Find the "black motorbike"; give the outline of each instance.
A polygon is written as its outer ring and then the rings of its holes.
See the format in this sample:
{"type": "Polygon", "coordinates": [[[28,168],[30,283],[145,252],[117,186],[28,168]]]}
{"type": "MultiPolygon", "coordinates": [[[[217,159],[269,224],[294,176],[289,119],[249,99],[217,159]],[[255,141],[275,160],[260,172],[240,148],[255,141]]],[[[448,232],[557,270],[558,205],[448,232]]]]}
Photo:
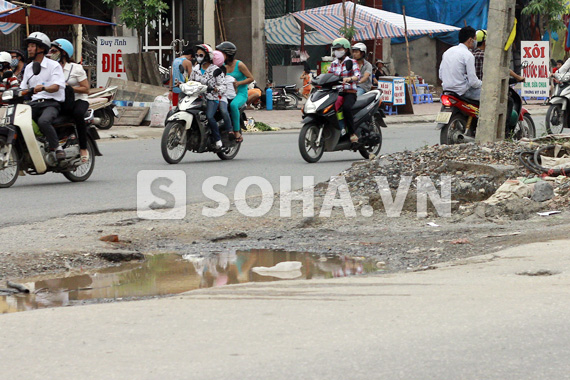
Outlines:
{"type": "Polygon", "coordinates": [[[382,135],[380,127],[387,127],[383,119],[385,115],[380,108],[381,100],[381,91],[374,90],[358,97],[352,109],[354,116],[354,124],[361,132],[358,143],[351,143],[350,134],[341,124],[335,104],[339,96],[339,90],[342,85],[341,78],[333,74],[323,74],[311,82],[315,89],[303,108],[303,124],[298,141],[300,152],[304,160],[310,163],[318,162],[325,151],[329,152],[347,150],[358,151],[366,160],[372,155],[378,155],[381,149],[382,141],[382,135]]]}
{"type": "Polygon", "coordinates": [[[273,87],[273,105],[274,109],[297,109],[299,101],[303,99],[298,90],[296,83],[291,85],[281,85],[273,87]]]}

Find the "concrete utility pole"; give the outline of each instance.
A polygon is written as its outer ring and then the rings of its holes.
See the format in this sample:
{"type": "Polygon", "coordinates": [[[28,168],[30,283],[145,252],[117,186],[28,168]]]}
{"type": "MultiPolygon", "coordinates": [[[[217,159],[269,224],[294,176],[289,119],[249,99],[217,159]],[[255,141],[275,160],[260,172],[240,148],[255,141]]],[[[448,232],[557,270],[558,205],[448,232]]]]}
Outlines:
{"type": "Polygon", "coordinates": [[[251,71],[256,81],[261,88],[264,88],[267,80],[266,67],[266,55],[265,34],[264,30],[265,24],[265,2],[263,1],[251,0],[251,32],[252,40],[251,45],[252,49],[251,53],[252,61],[251,71]]]}
{"type": "Polygon", "coordinates": [[[511,49],[505,52],[504,48],[514,24],[516,0],[490,0],[488,16],[487,38],[483,71],[484,75],[479,117],[479,124],[477,128],[476,140],[479,144],[498,141],[505,139],[505,126],[507,118],[508,86],[510,55],[511,49]]]}

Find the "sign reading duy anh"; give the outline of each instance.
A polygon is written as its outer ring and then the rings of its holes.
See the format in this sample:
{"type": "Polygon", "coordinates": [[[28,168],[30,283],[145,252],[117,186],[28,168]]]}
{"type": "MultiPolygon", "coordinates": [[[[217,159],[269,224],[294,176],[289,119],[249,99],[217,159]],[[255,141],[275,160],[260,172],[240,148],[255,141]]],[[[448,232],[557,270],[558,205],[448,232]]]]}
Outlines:
{"type": "Polygon", "coordinates": [[[127,80],[124,64],[122,58],[123,54],[134,53],[138,53],[138,44],[137,37],[97,37],[97,87],[105,87],[109,78],[118,78],[127,80]]]}
{"type": "Polygon", "coordinates": [[[521,59],[522,71],[521,73],[525,80],[522,84],[522,91],[521,95],[527,97],[549,97],[550,89],[549,81],[550,73],[550,62],[549,41],[521,41],[521,59]]]}

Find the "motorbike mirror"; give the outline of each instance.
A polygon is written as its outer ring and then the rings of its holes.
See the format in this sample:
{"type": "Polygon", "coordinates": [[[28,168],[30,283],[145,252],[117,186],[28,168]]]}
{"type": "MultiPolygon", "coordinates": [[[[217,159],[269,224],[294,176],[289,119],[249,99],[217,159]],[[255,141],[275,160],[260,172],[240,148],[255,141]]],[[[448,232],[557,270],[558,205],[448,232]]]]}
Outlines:
{"type": "Polygon", "coordinates": [[[32,65],[32,71],[34,75],[36,75],[40,74],[41,70],[41,66],[39,62],[35,61],[34,61],[32,65]]]}
{"type": "Polygon", "coordinates": [[[214,77],[217,77],[222,74],[222,70],[218,68],[218,69],[215,70],[213,74],[214,77]]]}
{"type": "Polygon", "coordinates": [[[351,71],[353,68],[353,62],[352,60],[348,60],[345,65],[347,70],[347,71],[351,71]]]}
{"type": "Polygon", "coordinates": [[[2,78],[5,79],[11,78],[13,76],[13,72],[10,70],[4,72],[2,78]]]}

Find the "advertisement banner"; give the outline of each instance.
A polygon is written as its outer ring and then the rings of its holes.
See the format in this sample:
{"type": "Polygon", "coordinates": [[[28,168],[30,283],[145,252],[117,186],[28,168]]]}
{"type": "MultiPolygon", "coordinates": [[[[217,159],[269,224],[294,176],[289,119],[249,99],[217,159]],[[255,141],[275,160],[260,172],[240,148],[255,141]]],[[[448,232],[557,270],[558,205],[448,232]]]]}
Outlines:
{"type": "Polygon", "coordinates": [[[405,79],[403,78],[395,78],[393,81],[393,96],[394,98],[393,105],[405,105],[406,103],[406,94],[405,92],[406,88],[405,79]]]}
{"type": "Polygon", "coordinates": [[[382,91],[382,95],[381,98],[382,102],[392,103],[393,101],[393,84],[392,82],[384,81],[378,81],[378,89],[382,91]]]}
{"type": "Polygon", "coordinates": [[[134,53],[138,53],[138,44],[137,37],[97,37],[97,87],[105,87],[109,78],[117,78],[127,80],[122,57],[123,54],[134,53]]]}
{"type": "Polygon", "coordinates": [[[550,97],[550,86],[549,82],[550,72],[550,54],[548,41],[521,41],[521,60],[522,70],[521,75],[526,79],[522,84],[522,91],[521,95],[525,97],[550,97]]]}

